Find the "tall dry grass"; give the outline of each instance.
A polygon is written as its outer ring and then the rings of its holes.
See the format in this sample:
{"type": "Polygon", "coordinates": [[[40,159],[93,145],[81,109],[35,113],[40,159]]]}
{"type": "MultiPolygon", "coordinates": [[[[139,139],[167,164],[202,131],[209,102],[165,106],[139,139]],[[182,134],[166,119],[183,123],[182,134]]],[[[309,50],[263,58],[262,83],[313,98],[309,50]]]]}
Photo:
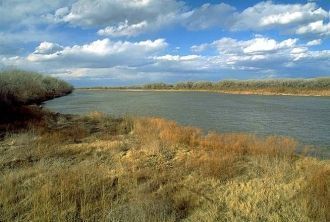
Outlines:
{"type": "Polygon", "coordinates": [[[46,112],[38,125],[31,124],[19,130],[13,131],[8,130],[0,143],[0,221],[231,221],[329,221],[329,205],[330,165],[328,160],[319,160],[311,157],[299,156],[295,153],[297,142],[289,138],[275,136],[262,138],[246,134],[224,134],[210,133],[205,135],[197,128],[180,126],[173,122],[158,118],[115,118],[99,113],[92,113],[86,116],[58,115],[46,112]]]}

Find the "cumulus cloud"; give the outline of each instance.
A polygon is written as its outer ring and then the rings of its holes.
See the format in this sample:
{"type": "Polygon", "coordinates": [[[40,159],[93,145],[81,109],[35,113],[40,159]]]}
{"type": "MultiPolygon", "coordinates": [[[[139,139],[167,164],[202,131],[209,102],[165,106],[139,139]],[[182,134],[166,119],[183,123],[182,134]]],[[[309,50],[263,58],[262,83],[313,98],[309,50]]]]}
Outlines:
{"type": "Polygon", "coordinates": [[[213,4],[207,3],[195,8],[189,9],[186,3],[175,0],[137,0],[131,1],[127,0],[121,1],[117,0],[113,1],[101,0],[91,1],[79,0],[68,7],[59,8],[52,16],[54,21],[59,22],[65,22],[75,26],[99,28],[98,35],[117,37],[124,36],[135,36],[148,31],[164,28],[164,26],[180,24],[189,30],[201,30],[211,28],[219,28],[234,31],[250,30],[257,31],[272,29],[280,30],[284,33],[291,33],[300,35],[308,33],[313,33],[328,32],[329,27],[320,23],[329,19],[329,12],[322,8],[317,6],[316,2],[309,2],[305,4],[278,4],[271,1],[263,1],[245,9],[241,12],[231,5],[225,3],[213,4]],[[314,22],[317,28],[311,28],[314,22]]]}
{"type": "Polygon", "coordinates": [[[244,9],[237,9],[233,5],[224,3],[214,4],[209,3],[194,7],[189,6],[189,1],[169,0],[94,0],[76,0],[32,1],[22,0],[20,1],[1,1],[0,13],[2,17],[0,21],[0,67],[11,66],[49,72],[62,77],[76,79],[101,79],[132,80],[160,79],[165,76],[198,77],[212,73],[212,78],[229,73],[255,75],[259,77],[266,73],[284,75],[298,72],[316,74],[327,73],[330,68],[330,50],[326,49],[330,34],[329,11],[318,6],[318,2],[295,4],[279,3],[271,1],[263,1],[244,9]],[[183,45],[170,45],[155,31],[165,29],[169,26],[194,31],[214,28],[214,33],[220,33],[223,37],[211,42],[202,42],[196,45],[196,36],[188,54],[183,53],[189,41],[183,45]],[[255,36],[250,39],[237,39],[229,37],[238,36],[246,31],[264,34],[255,36]],[[152,31],[157,40],[144,40],[140,37],[132,38],[152,31]],[[274,38],[266,37],[269,30],[274,38]],[[311,49],[323,48],[323,50],[315,51],[311,49]],[[287,35],[287,37],[280,36],[276,34],[287,35]],[[123,36],[126,41],[120,40],[123,36]]]}
{"type": "Polygon", "coordinates": [[[69,67],[86,67],[84,68],[93,67],[110,67],[118,65],[140,65],[146,63],[148,59],[148,57],[164,49],[167,45],[164,39],[149,40],[137,42],[121,41],[112,41],[107,38],[94,41],[88,44],[80,45],[75,45],[71,47],[62,47],[55,43],[43,42],[38,46],[34,52],[28,55],[27,60],[33,62],[46,62],[44,61],[60,63],[69,67]]]}
{"type": "Polygon", "coordinates": [[[211,45],[217,48],[218,52],[222,54],[259,54],[272,53],[277,51],[294,47],[296,45],[297,39],[289,39],[279,42],[275,41],[277,40],[259,36],[249,40],[241,41],[231,38],[222,38],[217,40],[210,44],[211,45]]]}
{"type": "Polygon", "coordinates": [[[316,40],[312,40],[306,43],[308,44],[305,45],[309,46],[313,46],[320,45],[322,44],[322,40],[320,39],[314,39],[316,40]]]}
{"type": "Polygon", "coordinates": [[[329,54],[330,50],[316,51],[310,51],[308,47],[314,45],[319,44],[321,40],[312,41],[305,44],[298,44],[298,39],[294,39],[290,38],[282,41],[277,41],[273,39],[261,36],[255,36],[257,37],[247,40],[241,40],[225,37],[207,44],[205,43],[200,46],[196,45],[192,48],[198,48],[207,49],[214,48],[219,54],[215,56],[209,56],[205,55],[199,58],[204,58],[205,62],[207,62],[209,67],[216,67],[214,66],[235,70],[252,70],[265,72],[271,70],[275,73],[283,69],[283,73],[287,73],[290,67],[295,67],[304,66],[306,70],[317,70],[313,64],[308,65],[303,62],[312,61],[322,64],[319,68],[325,71],[325,67],[329,67],[330,63],[323,60],[326,58],[330,59],[329,54]]]}
{"type": "Polygon", "coordinates": [[[74,0],[54,0],[50,1],[12,0],[2,0],[0,3],[0,54],[8,56],[27,53],[27,49],[31,48],[30,44],[36,43],[42,41],[49,41],[61,38],[64,37],[57,32],[53,32],[49,27],[50,21],[46,15],[51,13],[67,4],[71,4],[74,0]]]}
{"type": "Polygon", "coordinates": [[[89,1],[83,0],[79,0],[71,5],[69,9],[65,8],[58,11],[54,14],[54,20],[69,23],[76,26],[89,27],[97,27],[102,28],[98,31],[100,35],[118,36],[133,36],[140,33],[145,30],[155,29],[174,21],[184,5],[185,3],[174,0],[166,0],[162,1],[156,0],[112,0],[114,1],[102,0],[89,1]]]}
{"type": "Polygon", "coordinates": [[[193,61],[198,59],[201,57],[198,55],[188,55],[184,56],[174,55],[170,55],[169,54],[162,56],[154,57],[154,59],[164,61],[193,61]]]}
{"type": "Polygon", "coordinates": [[[145,31],[146,28],[147,30],[148,24],[146,21],[143,21],[139,23],[130,25],[128,24],[128,20],[124,20],[126,21],[123,23],[119,23],[119,25],[117,26],[107,26],[106,28],[98,30],[98,34],[104,36],[111,36],[115,37],[126,36],[135,36],[145,31]]]}
{"type": "Polygon", "coordinates": [[[32,53],[25,57],[16,57],[0,58],[0,64],[10,66],[30,68],[48,72],[73,81],[77,79],[89,81],[99,81],[106,80],[119,82],[136,81],[147,82],[153,80],[163,80],[167,78],[186,79],[202,79],[209,75],[221,77],[231,74],[226,78],[237,76],[260,77],[271,74],[281,77],[294,75],[300,71],[299,75],[306,74],[310,76],[323,74],[330,69],[330,50],[313,51],[308,48],[315,43],[301,43],[296,39],[289,38],[281,41],[259,35],[249,40],[240,40],[232,38],[224,38],[208,43],[203,43],[203,47],[217,51],[214,55],[204,54],[202,50],[199,54],[190,54],[182,55],[166,53],[167,44],[164,39],[149,40],[136,42],[124,41],[113,41],[107,38],[91,42],[87,44],[70,46],[62,46],[58,44],[49,42],[41,42],[32,53]]]}
{"type": "Polygon", "coordinates": [[[277,28],[304,24],[315,21],[325,19],[329,17],[329,13],[323,9],[319,7],[317,7],[316,3],[296,4],[275,4],[271,1],[267,1],[265,2],[261,2],[242,11],[237,17],[237,21],[233,28],[236,29],[245,29],[258,30],[266,28],[272,28],[277,27],[277,28]]]}
{"type": "MultiPolygon", "coordinates": [[[[208,3],[195,7],[189,7],[189,1],[169,0],[115,0],[111,1],[105,0],[69,0],[35,1],[19,0],[21,1],[1,1],[0,13],[1,17],[0,24],[0,53],[6,55],[25,54],[31,46],[25,47],[29,43],[36,43],[42,41],[47,41],[51,42],[57,39],[74,42],[73,38],[78,38],[73,31],[69,37],[59,29],[62,25],[67,28],[80,27],[83,32],[88,31],[95,33],[96,29],[99,36],[119,37],[134,37],[138,35],[163,29],[169,26],[179,26],[191,30],[201,30],[213,28],[229,31],[239,31],[250,30],[260,32],[267,30],[277,30],[281,34],[306,36],[310,39],[321,38],[326,38],[330,37],[329,11],[319,7],[317,2],[309,2],[305,4],[280,4],[270,1],[263,1],[240,11],[232,5],[224,3],[214,4],[208,3]]],[[[191,49],[196,52],[201,49],[191,49]]]]}
{"type": "Polygon", "coordinates": [[[318,20],[320,21],[313,22],[306,25],[300,27],[296,30],[296,34],[310,35],[314,35],[326,36],[330,36],[330,23],[326,24],[324,24],[323,20],[318,20]]]}
{"type": "Polygon", "coordinates": [[[63,49],[63,47],[58,44],[49,42],[41,42],[39,46],[38,46],[34,52],[34,54],[52,54],[57,52],[63,49]]]}
{"type": "Polygon", "coordinates": [[[212,27],[216,27],[233,31],[242,31],[246,30],[259,31],[274,29],[279,31],[283,34],[311,35],[329,36],[330,24],[324,24],[324,21],[329,20],[329,12],[322,8],[317,6],[317,3],[313,2],[309,2],[305,4],[278,4],[271,1],[263,1],[247,8],[240,12],[232,6],[224,3],[218,4],[205,4],[186,13],[182,21],[183,25],[192,30],[200,30],[212,27]]]}
{"type": "Polygon", "coordinates": [[[245,42],[249,45],[243,49],[243,52],[249,54],[257,54],[265,52],[274,51],[287,48],[292,48],[290,47],[294,46],[297,41],[297,39],[288,39],[278,43],[274,39],[262,38],[256,38],[248,42],[245,42]]]}
{"type": "Polygon", "coordinates": [[[47,23],[46,19],[42,19],[43,15],[51,13],[55,10],[66,4],[71,4],[74,0],[63,0],[41,1],[35,1],[27,0],[13,1],[5,0],[0,2],[0,12],[1,18],[0,23],[0,27],[8,30],[13,29],[21,28],[25,26],[29,26],[37,24],[47,23]]]}

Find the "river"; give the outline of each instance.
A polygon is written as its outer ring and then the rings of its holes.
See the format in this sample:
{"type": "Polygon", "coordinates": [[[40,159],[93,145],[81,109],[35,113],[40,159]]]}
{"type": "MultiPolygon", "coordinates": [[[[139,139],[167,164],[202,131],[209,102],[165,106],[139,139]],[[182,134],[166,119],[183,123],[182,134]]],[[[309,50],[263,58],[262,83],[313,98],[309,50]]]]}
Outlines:
{"type": "Polygon", "coordinates": [[[131,116],[157,116],[177,121],[178,123],[202,128],[205,132],[209,131],[228,132],[243,132],[254,133],[261,136],[270,135],[280,135],[293,137],[303,144],[316,146],[324,155],[328,156],[330,152],[330,97],[273,96],[249,95],[239,95],[223,94],[208,92],[166,92],[146,91],[138,92],[102,90],[75,90],[73,93],[67,96],[48,101],[45,105],[48,109],[63,113],[78,114],[82,114],[94,111],[100,111],[116,116],[130,115],[131,116]]]}

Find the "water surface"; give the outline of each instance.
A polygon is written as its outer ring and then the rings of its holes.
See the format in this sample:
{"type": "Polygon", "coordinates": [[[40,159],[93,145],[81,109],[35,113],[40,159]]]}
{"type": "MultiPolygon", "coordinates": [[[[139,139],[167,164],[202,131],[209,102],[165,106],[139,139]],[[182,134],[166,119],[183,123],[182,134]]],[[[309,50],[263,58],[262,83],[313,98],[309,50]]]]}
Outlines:
{"type": "Polygon", "coordinates": [[[121,116],[126,114],[140,116],[158,116],[173,120],[185,125],[189,125],[199,127],[206,131],[231,132],[244,132],[255,133],[259,135],[280,135],[289,136],[295,138],[303,144],[314,145],[326,151],[327,156],[330,152],[330,97],[273,96],[247,95],[235,95],[204,92],[156,92],[150,91],[138,92],[116,91],[99,91],[77,90],[70,95],[52,100],[47,102],[45,106],[51,110],[63,113],[82,114],[94,111],[106,112],[115,116],[121,116]]]}

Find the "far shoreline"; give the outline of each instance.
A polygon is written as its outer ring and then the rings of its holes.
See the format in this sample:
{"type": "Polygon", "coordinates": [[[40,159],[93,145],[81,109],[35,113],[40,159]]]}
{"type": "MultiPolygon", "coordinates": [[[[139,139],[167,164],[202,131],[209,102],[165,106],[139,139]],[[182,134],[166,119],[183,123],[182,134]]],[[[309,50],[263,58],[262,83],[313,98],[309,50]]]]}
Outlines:
{"type": "Polygon", "coordinates": [[[132,92],[209,92],[222,94],[241,95],[250,95],[271,96],[297,96],[306,97],[310,96],[315,97],[330,97],[330,91],[315,92],[307,93],[299,93],[295,94],[293,93],[284,93],[270,92],[250,91],[246,90],[238,91],[214,90],[200,89],[131,89],[127,88],[127,89],[105,88],[75,88],[75,90],[86,91],[111,91],[132,92]]]}

